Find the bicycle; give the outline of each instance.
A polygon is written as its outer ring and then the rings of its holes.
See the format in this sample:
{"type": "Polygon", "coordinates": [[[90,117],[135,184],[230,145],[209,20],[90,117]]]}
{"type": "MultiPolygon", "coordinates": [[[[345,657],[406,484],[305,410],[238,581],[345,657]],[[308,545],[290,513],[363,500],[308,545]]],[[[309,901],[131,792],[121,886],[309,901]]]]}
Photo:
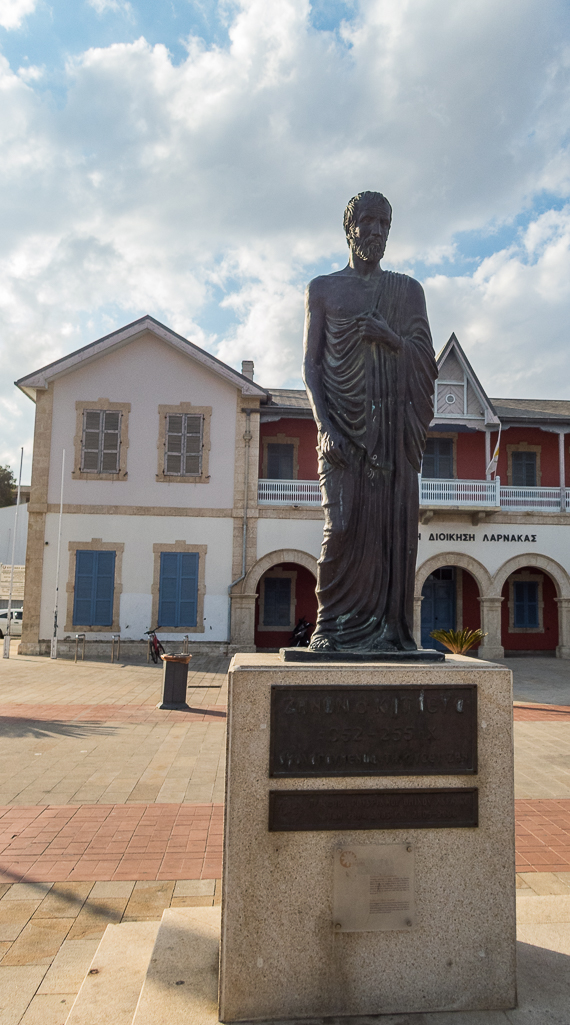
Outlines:
{"type": "Polygon", "coordinates": [[[147,661],[148,663],[149,654],[152,658],[154,664],[158,664],[159,660],[161,654],[165,654],[165,649],[157,637],[156,633],[156,629],[147,631],[145,633],[149,638],[148,644],[147,661]]]}

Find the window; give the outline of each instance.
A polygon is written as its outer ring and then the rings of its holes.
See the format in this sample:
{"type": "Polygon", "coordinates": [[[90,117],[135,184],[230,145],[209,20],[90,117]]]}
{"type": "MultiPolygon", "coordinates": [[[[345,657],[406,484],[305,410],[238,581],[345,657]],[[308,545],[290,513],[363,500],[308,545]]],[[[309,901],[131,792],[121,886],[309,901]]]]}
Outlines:
{"type": "Polygon", "coordinates": [[[533,451],[513,451],[511,455],[512,461],[512,486],[519,487],[537,487],[537,453],[533,451]]]}
{"type": "Polygon", "coordinates": [[[120,450],[121,412],[116,410],[94,410],[84,409],[83,414],[83,426],[81,464],[81,471],[85,473],[118,473],[120,468],[120,450]]]}
{"type": "Polygon", "coordinates": [[[538,582],[532,581],[514,581],[513,586],[514,618],[514,627],[520,629],[537,629],[539,626],[539,587],[538,582]]]}
{"type": "Polygon", "coordinates": [[[268,443],[267,448],[267,478],[275,480],[292,480],[294,477],[294,444],[268,443]]]}
{"type": "Polygon", "coordinates": [[[265,577],[263,626],[267,626],[289,628],[291,617],[291,577],[265,577]]]}
{"type": "Polygon", "coordinates": [[[431,479],[449,479],[453,478],[453,440],[449,438],[428,438],[422,464],[422,476],[431,479]]]}
{"type": "Polygon", "coordinates": [[[160,557],[160,569],[158,627],[189,627],[197,627],[198,602],[198,584],[199,554],[194,552],[161,552],[160,557]]]}
{"type": "Polygon", "coordinates": [[[191,414],[167,414],[165,468],[165,475],[190,476],[200,476],[202,471],[202,452],[203,416],[191,414]]]}
{"type": "Polygon", "coordinates": [[[73,626],[88,626],[109,627],[113,625],[114,584],[116,551],[76,550],[76,557],[74,601],[73,612],[73,626]]]}

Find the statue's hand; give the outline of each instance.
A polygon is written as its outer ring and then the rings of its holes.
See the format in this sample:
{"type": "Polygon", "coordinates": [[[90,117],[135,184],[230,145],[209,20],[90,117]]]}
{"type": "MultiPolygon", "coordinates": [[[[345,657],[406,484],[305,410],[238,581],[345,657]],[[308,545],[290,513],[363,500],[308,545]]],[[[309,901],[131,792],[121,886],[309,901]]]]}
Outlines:
{"type": "Polygon", "coordinates": [[[361,332],[361,336],[364,341],[371,343],[383,344],[393,351],[398,351],[401,347],[402,343],[401,339],[389,326],[384,318],[378,313],[373,314],[367,313],[357,317],[356,322],[361,332]]]}
{"type": "Polygon", "coordinates": [[[329,427],[320,431],[319,436],[319,450],[324,459],[333,466],[343,469],[347,467],[348,463],[344,449],[344,440],[341,434],[332,428],[329,427]]]}

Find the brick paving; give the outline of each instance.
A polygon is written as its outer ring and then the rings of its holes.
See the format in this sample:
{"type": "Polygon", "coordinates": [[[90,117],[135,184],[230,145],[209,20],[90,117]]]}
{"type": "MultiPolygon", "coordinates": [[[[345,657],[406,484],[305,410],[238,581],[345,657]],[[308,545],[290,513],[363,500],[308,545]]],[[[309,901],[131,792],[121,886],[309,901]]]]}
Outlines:
{"type": "Polygon", "coordinates": [[[560,800],[519,800],[515,802],[516,812],[516,872],[553,872],[570,870],[570,798],[560,800]]]}
{"type": "Polygon", "coordinates": [[[570,707],[559,705],[551,705],[529,704],[515,703],[513,707],[513,717],[515,722],[520,721],[524,721],[537,722],[541,721],[560,722],[565,721],[570,722],[570,707]]]}
{"type": "Polygon", "coordinates": [[[0,882],[38,882],[96,880],[156,880],[209,879],[221,877],[223,805],[179,804],[135,804],[110,806],[98,805],[0,808],[0,882]]]}

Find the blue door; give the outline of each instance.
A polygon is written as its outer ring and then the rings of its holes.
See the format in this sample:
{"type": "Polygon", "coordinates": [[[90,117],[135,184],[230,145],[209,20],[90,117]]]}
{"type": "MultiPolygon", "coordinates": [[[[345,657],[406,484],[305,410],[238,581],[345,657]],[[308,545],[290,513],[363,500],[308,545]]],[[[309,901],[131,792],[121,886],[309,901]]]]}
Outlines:
{"type": "Polygon", "coordinates": [[[452,567],[443,567],[430,575],[425,582],[422,591],[422,647],[440,650],[446,650],[442,644],[431,638],[430,633],[436,629],[455,629],[456,615],[456,597],[454,571],[452,567]]]}

